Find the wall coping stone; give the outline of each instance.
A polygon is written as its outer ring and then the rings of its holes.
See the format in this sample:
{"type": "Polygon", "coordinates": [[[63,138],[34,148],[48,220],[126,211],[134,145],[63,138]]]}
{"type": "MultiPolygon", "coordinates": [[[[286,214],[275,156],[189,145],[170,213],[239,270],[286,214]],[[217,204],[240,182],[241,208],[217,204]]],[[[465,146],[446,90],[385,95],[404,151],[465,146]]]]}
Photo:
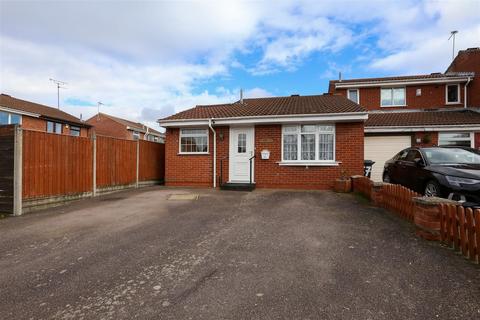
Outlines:
{"type": "Polygon", "coordinates": [[[413,201],[418,204],[429,205],[448,204],[460,205],[461,204],[457,201],[447,199],[436,197],[428,197],[422,196],[424,197],[415,197],[414,196],[413,201]]]}

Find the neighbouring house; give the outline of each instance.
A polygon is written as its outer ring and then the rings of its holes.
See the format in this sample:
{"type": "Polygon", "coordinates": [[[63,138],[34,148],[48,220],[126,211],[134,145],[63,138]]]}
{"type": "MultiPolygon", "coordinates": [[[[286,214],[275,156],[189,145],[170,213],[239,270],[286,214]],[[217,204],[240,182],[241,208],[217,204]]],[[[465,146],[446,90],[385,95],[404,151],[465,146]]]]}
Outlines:
{"type": "Polygon", "coordinates": [[[166,147],[165,183],[169,186],[199,186],[233,188],[245,186],[249,188],[257,187],[274,188],[331,189],[336,179],[343,175],[363,174],[363,144],[364,122],[367,118],[367,113],[362,107],[342,96],[325,95],[305,96],[294,95],[287,97],[280,97],[245,99],[229,104],[198,106],[157,121],[166,129],[166,147]]]}
{"type": "Polygon", "coordinates": [[[96,134],[130,140],[146,140],[160,143],[164,143],[166,135],[143,124],[116,117],[103,113],[98,113],[98,114],[85,121],[94,127],[94,130],[96,134]]]}
{"type": "Polygon", "coordinates": [[[61,110],[44,105],[24,100],[18,99],[6,94],[1,93],[0,96],[0,125],[18,124],[25,129],[74,136],[88,137],[91,126],[83,121],[61,110]]]}
{"type": "Polygon", "coordinates": [[[368,110],[368,119],[365,124],[365,158],[376,162],[372,171],[372,178],[381,182],[384,163],[404,148],[412,146],[457,145],[475,148],[480,148],[480,47],[460,51],[445,73],[435,73],[423,75],[354,79],[330,81],[329,93],[343,96],[359,104],[368,110]]]}

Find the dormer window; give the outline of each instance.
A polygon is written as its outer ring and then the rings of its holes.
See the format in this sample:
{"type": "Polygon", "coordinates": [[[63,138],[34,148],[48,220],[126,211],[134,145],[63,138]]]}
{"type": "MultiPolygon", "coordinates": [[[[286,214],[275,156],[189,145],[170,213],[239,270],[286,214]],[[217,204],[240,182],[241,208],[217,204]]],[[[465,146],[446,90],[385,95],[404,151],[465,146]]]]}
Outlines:
{"type": "Polygon", "coordinates": [[[382,88],[381,91],[381,106],[384,107],[392,107],[405,106],[406,104],[406,99],[405,88],[403,87],[401,88],[382,88]]]}
{"type": "Polygon", "coordinates": [[[359,90],[357,89],[349,89],[347,95],[348,95],[348,99],[358,104],[359,104],[359,90]]]}
{"type": "Polygon", "coordinates": [[[450,84],[446,86],[446,104],[455,104],[460,103],[460,85],[458,84],[450,84]]]}

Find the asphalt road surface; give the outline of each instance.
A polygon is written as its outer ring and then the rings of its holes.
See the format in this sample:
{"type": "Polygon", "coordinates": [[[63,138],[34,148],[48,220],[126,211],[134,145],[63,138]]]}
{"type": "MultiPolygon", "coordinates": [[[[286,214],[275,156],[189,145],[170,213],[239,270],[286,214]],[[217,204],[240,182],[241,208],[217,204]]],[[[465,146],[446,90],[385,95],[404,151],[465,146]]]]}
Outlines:
{"type": "Polygon", "coordinates": [[[0,220],[0,318],[5,319],[333,319],[480,319],[480,268],[448,249],[415,237],[412,225],[383,210],[375,208],[353,195],[331,193],[260,190],[252,192],[216,191],[201,189],[174,189],[156,187],[118,193],[91,200],[84,200],[65,206],[19,217],[0,220]],[[199,194],[198,200],[167,200],[173,194],[199,194]]]}

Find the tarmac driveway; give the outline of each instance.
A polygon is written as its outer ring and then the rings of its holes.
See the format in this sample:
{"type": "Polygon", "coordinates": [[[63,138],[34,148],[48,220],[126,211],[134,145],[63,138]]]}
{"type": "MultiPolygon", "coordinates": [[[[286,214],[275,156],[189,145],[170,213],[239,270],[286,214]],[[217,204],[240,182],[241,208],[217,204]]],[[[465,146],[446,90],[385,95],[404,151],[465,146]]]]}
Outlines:
{"type": "Polygon", "coordinates": [[[0,318],[5,319],[53,318],[118,319],[454,319],[480,319],[480,268],[449,250],[415,237],[411,225],[382,210],[374,208],[355,196],[325,192],[304,192],[257,190],[251,193],[177,189],[156,187],[113,194],[105,197],[77,202],[68,206],[21,217],[0,220],[0,318]],[[170,194],[199,193],[199,200],[167,200],[170,194]]]}

